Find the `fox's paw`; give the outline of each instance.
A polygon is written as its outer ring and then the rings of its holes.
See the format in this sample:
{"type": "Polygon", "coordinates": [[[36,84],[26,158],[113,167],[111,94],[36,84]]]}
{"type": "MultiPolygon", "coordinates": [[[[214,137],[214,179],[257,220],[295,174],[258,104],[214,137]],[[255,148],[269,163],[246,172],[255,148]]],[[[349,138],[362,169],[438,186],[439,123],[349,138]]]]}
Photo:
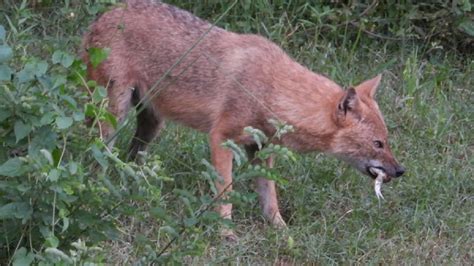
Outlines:
{"type": "Polygon", "coordinates": [[[237,236],[233,230],[231,229],[227,229],[221,229],[220,234],[221,237],[226,241],[232,243],[237,243],[239,240],[237,236]]]}
{"type": "Polygon", "coordinates": [[[277,212],[271,217],[270,222],[272,225],[273,226],[278,229],[283,229],[287,228],[287,226],[284,220],[279,212],[277,212]]]}

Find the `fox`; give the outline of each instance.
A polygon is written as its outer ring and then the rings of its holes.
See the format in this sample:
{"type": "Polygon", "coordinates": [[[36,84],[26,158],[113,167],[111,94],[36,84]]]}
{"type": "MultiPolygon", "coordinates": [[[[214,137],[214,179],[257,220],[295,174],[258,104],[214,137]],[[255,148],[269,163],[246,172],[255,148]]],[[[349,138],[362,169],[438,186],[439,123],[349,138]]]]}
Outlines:
{"type": "MultiPolygon", "coordinates": [[[[299,152],[320,152],[332,155],[350,164],[363,174],[376,178],[375,169],[385,172],[384,183],[403,175],[406,169],[396,160],[389,147],[387,127],[375,98],[376,91],[381,81],[381,74],[352,87],[345,89],[323,75],[313,72],[290,57],[278,45],[259,35],[235,33],[216,26],[182,9],[159,1],[141,0],[127,0],[124,4],[104,13],[93,22],[84,36],[82,46],[82,58],[87,65],[87,77],[107,87],[108,109],[121,123],[132,107],[143,109],[137,115],[136,131],[128,150],[132,159],[157,137],[166,119],[208,134],[212,164],[219,175],[215,183],[217,195],[223,198],[232,190],[233,152],[221,144],[228,139],[244,147],[251,162],[273,167],[273,157],[261,162],[255,157],[258,147],[254,139],[245,132],[247,125],[260,130],[268,136],[275,134],[275,128],[269,120],[275,119],[293,126],[294,130],[273,141],[299,152]],[[92,48],[106,48],[110,51],[108,57],[97,66],[92,66],[88,51],[92,48]]],[[[279,210],[275,182],[264,177],[256,178],[256,189],[264,217],[273,225],[280,228],[287,226],[279,210]]],[[[221,203],[215,209],[223,219],[232,219],[232,203],[221,203]]],[[[106,122],[99,122],[104,140],[112,138],[116,129],[106,122]]],[[[232,238],[236,235],[231,231],[227,234],[232,238]]]]}

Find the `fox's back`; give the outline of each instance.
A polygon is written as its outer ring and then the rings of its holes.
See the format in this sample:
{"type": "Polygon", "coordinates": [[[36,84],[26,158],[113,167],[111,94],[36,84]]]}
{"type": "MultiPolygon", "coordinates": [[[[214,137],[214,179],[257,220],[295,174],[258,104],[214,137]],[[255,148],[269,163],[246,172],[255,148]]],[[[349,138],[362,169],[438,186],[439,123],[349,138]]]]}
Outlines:
{"type": "MultiPolygon", "coordinates": [[[[256,125],[252,113],[262,112],[256,108],[263,108],[254,101],[258,98],[263,102],[270,92],[272,72],[282,59],[291,62],[284,52],[276,45],[259,36],[235,34],[222,29],[198,18],[188,12],[166,4],[147,1],[137,1],[134,5],[118,8],[105,13],[92,24],[89,32],[84,39],[84,50],[93,47],[110,48],[111,52],[108,58],[96,69],[89,66],[89,76],[106,84],[111,80],[116,81],[126,79],[126,84],[115,84],[141,88],[145,90],[155,89],[160,92],[153,100],[155,108],[163,115],[203,131],[209,131],[213,123],[226,112],[236,113],[234,118],[244,125],[256,125]]],[[[86,52],[83,57],[88,61],[86,52]]]]}
{"type": "MultiPolygon", "coordinates": [[[[154,3],[142,0],[142,4],[129,7],[117,8],[105,13],[92,24],[84,45],[86,49],[92,47],[111,48],[111,53],[108,61],[114,61],[123,60],[126,68],[131,66],[140,72],[147,73],[149,79],[155,81],[169,69],[182,55],[188,51],[212,25],[196,17],[185,11],[163,3],[154,3]]],[[[199,46],[195,48],[173,72],[175,75],[183,70],[183,66],[188,65],[199,57],[199,50],[208,49],[209,45],[217,42],[222,34],[230,34],[215,26],[206,34],[199,46]]]]}
{"type": "MultiPolygon", "coordinates": [[[[124,89],[132,87],[139,88],[142,95],[153,89],[159,93],[152,99],[154,109],[163,116],[208,133],[218,121],[226,118],[233,127],[232,133],[227,137],[234,138],[233,134],[240,134],[242,127],[249,126],[260,128],[270,135],[274,128],[267,122],[270,117],[291,123],[295,123],[302,118],[311,116],[318,109],[325,108],[329,95],[340,92],[339,86],[325,77],[313,73],[293,60],[279,47],[262,36],[233,33],[212,25],[196,17],[188,12],[163,3],[156,3],[146,0],[127,1],[135,4],[108,11],[92,24],[90,31],[84,39],[84,48],[97,47],[111,49],[110,56],[97,68],[89,67],[89,77],[107,85],[111,79],[115,86],[124,89]]],[[[87,63],[87,52],[84,57],[87,63]]]]}
{"type": "Polygon", "coordinates": [[[140,89],[142,96],[152,88],[160,93],[153,100],[159,112],[166,116],[205,131],[210,127],[215,111],[208,110],[209,105],[218,110],[217,103],[212,102],[216,95],[215,84],[220,75],[217,70],[218,66],[210,63],[206,56],[220,62],[223,53],[216,45],[224,35],[232,35],[230,33],[211,25],[185,11],[163,3],[153,3],[149,1],[139,1],[136,5],[115,9],[105,13],[93,23],[84,41],[84,48],[98,47],[110,49],[109,57],[96,69],[89,67],[91,79],[102,80],[102,84],[107,84],[110,80],[127,84],[115,84],[117,89],[126,89],[133,87],[140,89]],[[202,40],[173,68],[176,62],[194,46],[202,37],[202,40]],[[201,115],[199,123],[195,122],[195,115],[201,115]],[[193,112],[186,112],[187,108],[193,112]],[[124,86],[128,88],[119,88],[124,86]],[[160,80],[159,84],[155,85],[160,80]]]}

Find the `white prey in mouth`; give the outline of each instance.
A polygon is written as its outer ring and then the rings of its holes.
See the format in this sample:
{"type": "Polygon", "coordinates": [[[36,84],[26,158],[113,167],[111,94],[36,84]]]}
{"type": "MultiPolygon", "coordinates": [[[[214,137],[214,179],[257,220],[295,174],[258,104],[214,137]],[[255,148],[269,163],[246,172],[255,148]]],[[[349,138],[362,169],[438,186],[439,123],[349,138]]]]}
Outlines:
{"type": "Polygon", "coordinates": [[[384,199],[384,198],[381,192],[381,188],[383,183],[384,178],[386,175],[384,171],[380,169],[375,167],[372,167],[368,170],[370,170],[372,174],[377,175],[376,179],[375,180],[374,187],[375,193],[378,199],[384,199]]]}

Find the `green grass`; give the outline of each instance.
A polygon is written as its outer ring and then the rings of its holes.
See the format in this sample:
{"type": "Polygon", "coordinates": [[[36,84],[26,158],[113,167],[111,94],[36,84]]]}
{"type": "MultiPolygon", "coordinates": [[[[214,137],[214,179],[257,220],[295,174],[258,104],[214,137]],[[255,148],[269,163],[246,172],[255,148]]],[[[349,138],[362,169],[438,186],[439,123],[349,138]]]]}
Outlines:
{"type": "MultiPolygon", "coordinates": [[[[343,264],[470,264],[474,258],[474,176],[473,147],[474,61],[472,54],[463,55],[444,48],[431,49],[431,43],[399,42],[370,38],[362,32],[359,39],[344,26],[329,30],[331,24],[325,24],[324,15],[312,16],[310,6],[292,4],[286,12],[272,10],[265,0],[242,5],[222,21],[222,26],[235,31],[260,33],[279,44],[298,61],[315,71],[326,75],[342,85],[352,85],[383,72],[383,81],[376,96],[389,129],[393,153],[408,170],[404,176],[383,186],[385,200],[380,202],[375,197],[372,180],[338,161],[321,154],[298,155],[296,163],[281,159],[276,162],[277,170],[291,182],[279,188],[279,199],[282,213],[290,228],[281,232],[268,226],[261,215],[251,181],[237,179],[235,189],[248,199],[234,205],[234,221],[240,241],[236,244],[222,243],[215,227],[204,227],[201,237],[206,239],[201,256],[184,255],[183,262],[197,264],[223,263],[248,264],[294,263],[343,264]]],[[[150,153],[158,155],[163,163],[163,171],[176,182],[165,184],[161,196],[167,211],[179,217],[186,215],[186,203],[173,192],[174,188],[186,190],[196,197],[211,194],[208,183],[201,173],[207,169],[201,162],[202,158],[210,159],[206,136],[170,122],[162,132],[159,142],[153,143],[150,153]]],[[[13,41],[30,53],[47,57],[52,48],[77,46],[79,35],[93,17],[84,11],[84,6],[78,5],[70,8],[79,8],[86,19],[73,21],[64,17],[64,13],[45,10],[31,10],[27,23],[35,26],[13,41]],[[37,36],[49,37],[39,44],[31,41],[37,36]]],[[[161,223],[145,215],[141,218],[127,217],[116,217],[121,233],[118,238],[103,245],[108,252],[106,261],[110,263],[135,262],[147,253],[147,248],[163,247],[164,243],[159,231],[161,223]]],[[[229,4],[223,0],[221,4],[186,4],[180,5],[211,21],[223,12],[229,4]]],[[[176,252],[196,235],[189,230],[168,251],[176,252]]],[[[116,146],[125,149],[130,132],[124,132],[116,146]]],[[[236,174],[244,170],[238,168],[236,174]]]]}

